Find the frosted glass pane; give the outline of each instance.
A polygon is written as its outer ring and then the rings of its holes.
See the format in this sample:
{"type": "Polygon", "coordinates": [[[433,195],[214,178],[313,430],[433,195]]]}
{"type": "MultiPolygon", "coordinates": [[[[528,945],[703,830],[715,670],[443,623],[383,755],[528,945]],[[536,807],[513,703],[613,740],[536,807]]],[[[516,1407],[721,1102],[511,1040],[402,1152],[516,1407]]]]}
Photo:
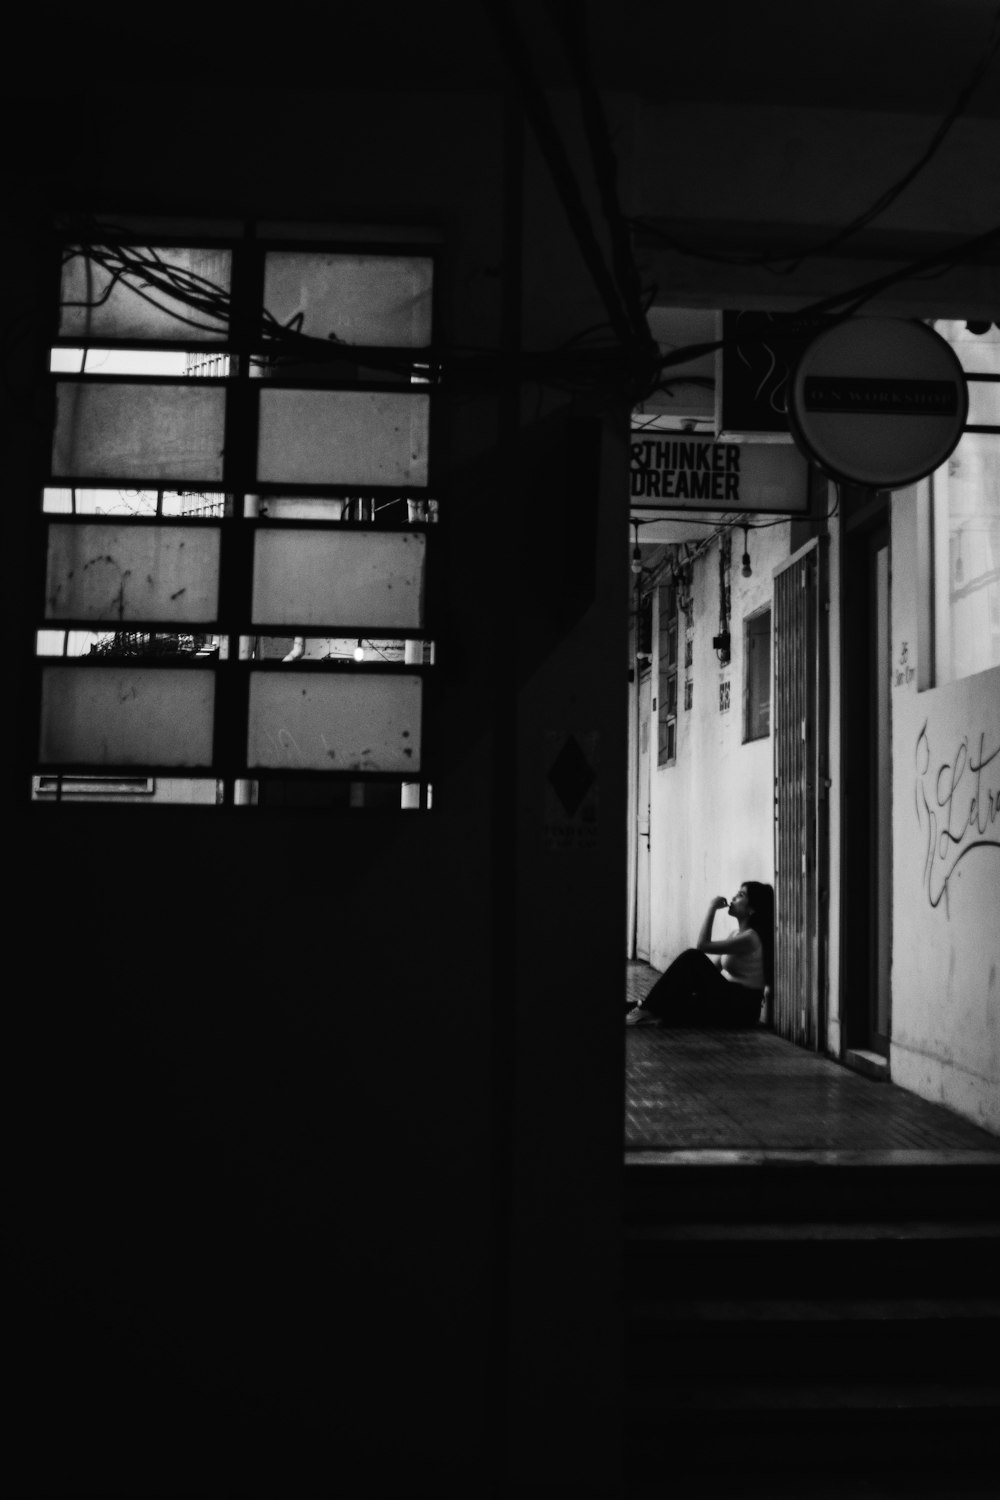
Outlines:
{"type": "Polygon", "coordinates": [[[60,336],[92,340],[99,337],[207,341],[225,338],[228,330],[228,297],[230,288],[231,254],[229,250],[180,248],[158,249],[127,247],[122,253],[133,268],[117,279],[113,273],[123,265],[122,257],[114,250],[97,247],[103,265],[77,248],[68,251],[62,270],[60,336]],[[227,300],[224,307],[213,312],[187,305],[163,286],[172,273],[179,277],[179,284],[204,297],[219,294],[227,300]]]}
{"type": "Polygon", "coordinates": [[[429,401],[428,396],[381,392],[271,389],[261,391],[258,472],[260,480],[284,483],[354,483],[392,486],[426,484],[429,401]]]}
{"type": "Polygon", "coordinates": [[[346,770],[419,772],[422,684],[420,677],[332,671],[329,676],[312,673],[271,671],[252,673],[250,685],[248,739],[248,766],[266,768],[346,770]]]}
{"type": "Polygon", "coordinates": [[[56,386],[56,419],[53,446],[53,473],[57,476],[175,479],[218,483],[222,478],[225,402],[225,388],[193,379],[179,384],[131,385],[124,383],[58,382],[56,386]]]}
{"type": "Polygon", "coordinates": [[[306,626],[337,625],[384,629],[419,629],[423,623],[423,587],[426,540],[422,533],[390,533],[302,529],[288,530],[259,529],[255,538],[253,586],[253,623],[263,625],[294,624],[306,626]]]}
{"type": "Polygon", "coordinates": [[[333,254],[313,252],[273,252],[266,256],[264,300],[266,311],[285,327],[294,322],[302,333],[317,338],[355,345],[417,347],[429,344],[431,333],[431,295],[433,264],[431,258],[333,254]]]}
{"type": "Polygon", "coordinates": [[[247,495],[245,499],[244,516],[274,519],[304,519],[318,521],[338,521],[343,518],[345,509],[351,502],[342,499],[311,497],[266,496],[262,497],[247,495]]]}
{"type": "Polygon", "coordinates": [[[47,667],[43,669],[39,761],[43,764],[183,766],[211,765],[212,756],[215,677],[211,670],[158,669],[118,666],[105,668],[47,667]]]}
{"type": "Polygon", "coordinates": [[[1000,426],[1000,381],[979,381],[972,379],[967,382],[969,398],[968,425],[979,425],[1000,426]]]}
{"type": "Polygon", "coordinates": [[[139,526],[109,522],[78,525],[50,524],[46,594],[46,618],[124,622],[128,621],[195,622],[214,621],[217,611],[220,534],[217,528],[139,526]]]}

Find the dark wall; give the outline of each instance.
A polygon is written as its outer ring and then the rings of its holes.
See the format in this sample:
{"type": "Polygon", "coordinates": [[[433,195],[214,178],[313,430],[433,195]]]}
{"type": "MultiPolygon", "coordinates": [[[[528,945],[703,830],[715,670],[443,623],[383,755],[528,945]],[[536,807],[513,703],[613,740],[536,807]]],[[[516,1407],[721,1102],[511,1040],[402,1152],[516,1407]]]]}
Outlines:
{"type": "MultiPolygon", "coordinates": [[[[449,403],[441,425],[443,589],[431,748],[435,809],[427,816],[289,810],[39,807],[26,803],[32,751],[31,640],[38,619],[37,570],[13,566],[6,598],[12,715],[5,750],[16,1065],[19,1454],[23,1493],[326,1493],[351,1474],[357,1495],[484,1493],[509,1481],[515,1493],[610,1493],[616,1460],[616,1200],[620,1142],[620,940],[624,925],[624,637],[626,614],[624,420],[507,389],[449,403]],[[574,857],[545,842],[547,745],[563,732],[596,733],[601,746],[600,839],[574,857]],[[569,521],[573,565],[550,565],[569,521]]],[[[247,94],[167,65],[88,89],[73,86],[65,53],[50,88],[21,80],[7,116],[21,144],[9,188],[3,280],[18,291],[6,341],[5,444],[12,484],[2,513],[7,558],[35,556],[39,471],[47,443],[41,387],[47,311],[41,274],[49,215],[61,209],[437,223],[446,235],[441,337],[454,345],[492,347],[569,336],[602,314],[538,164],[524,199],[526,262],[543,242],[548,269],[518,298],[519,139],[498,93],[343,92],[351,67],[328,20],[295,42],[337,56],[337,84],[297,92],[275,68],[247,94]]],[[[363,40],[378,46],[376,12],[363,40]]]]}

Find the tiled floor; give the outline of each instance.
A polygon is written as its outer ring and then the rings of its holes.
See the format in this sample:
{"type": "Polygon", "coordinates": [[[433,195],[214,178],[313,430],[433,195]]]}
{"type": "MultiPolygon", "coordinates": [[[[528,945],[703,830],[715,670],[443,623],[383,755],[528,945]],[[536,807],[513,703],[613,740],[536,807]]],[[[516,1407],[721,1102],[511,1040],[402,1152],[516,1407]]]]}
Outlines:
{"type": "MultiPolygon", "coordinates": [[[[646,1027],[626,1029],[626,1152],[653,1151],[1000,1151],[1000,1139],[942,1106],[931,1104],[889,1083],[871,1080],[781,1039],[766,1029],[742,1032],[646,1027]]],[[[641,1000],[655,981],[659,972],[644,963],[628,964],[628,999],[641,1000]]]]}

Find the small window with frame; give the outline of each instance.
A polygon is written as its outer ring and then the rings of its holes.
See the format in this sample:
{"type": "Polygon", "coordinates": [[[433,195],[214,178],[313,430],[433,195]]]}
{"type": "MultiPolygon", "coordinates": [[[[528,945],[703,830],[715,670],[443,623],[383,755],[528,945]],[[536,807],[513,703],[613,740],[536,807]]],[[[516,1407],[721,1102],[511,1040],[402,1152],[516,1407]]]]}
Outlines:
{"type": "Polygon", "coordinates": [[[744,710],[743,743],[768,737],[770,732],[771,670],[771,609],[768,605],[744,619],[744,681],[743,704],[744,710]]]}
{"type": "Polygon", "coordinates": [[[677,741],[677,689],[678,631],[676,589],[671,585],[665,585],[658,590],[659,620],[658,649],[658,766],[673,765],[676,761],[677,741]]]}
{"type": "Polygon", "coordinates": [[[920,527],[922,616],[918,629],[918,689],[954,682],[1000,665],[1000,326],[964,320],[940,320],[933,326],[950,344],[962,363],[969,394],[969,415],[961,439],[951,455],[918,492],[918,514],[920,527]]]}

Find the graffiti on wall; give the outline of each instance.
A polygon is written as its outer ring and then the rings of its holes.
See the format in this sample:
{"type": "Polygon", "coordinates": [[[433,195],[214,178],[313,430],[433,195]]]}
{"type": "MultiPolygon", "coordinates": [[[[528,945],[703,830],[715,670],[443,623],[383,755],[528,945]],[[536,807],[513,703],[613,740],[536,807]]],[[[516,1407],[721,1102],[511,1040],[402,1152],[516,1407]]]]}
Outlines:
{"type": "Polygon", "coordinates": [[[909,657],[908,642],[902,641],[901,646],[899,660],[893,674],[893,686],[897,687],[911,684],[916,674],[916,670],[909,657]]]}
{"type": "Polygon", "coordinates": [[[923,884],[930,906],[935,909],[942,901],[949,917],[950,881],[963,860],[976,849],[1000,853],[1000,743],[988,750],[985,733],[980,733],[977,746],[967,734],[959,741],[949,759],[933,754],[926,721],[915,743],[915,794],[917,818],[925,837],[923,884]]]}

